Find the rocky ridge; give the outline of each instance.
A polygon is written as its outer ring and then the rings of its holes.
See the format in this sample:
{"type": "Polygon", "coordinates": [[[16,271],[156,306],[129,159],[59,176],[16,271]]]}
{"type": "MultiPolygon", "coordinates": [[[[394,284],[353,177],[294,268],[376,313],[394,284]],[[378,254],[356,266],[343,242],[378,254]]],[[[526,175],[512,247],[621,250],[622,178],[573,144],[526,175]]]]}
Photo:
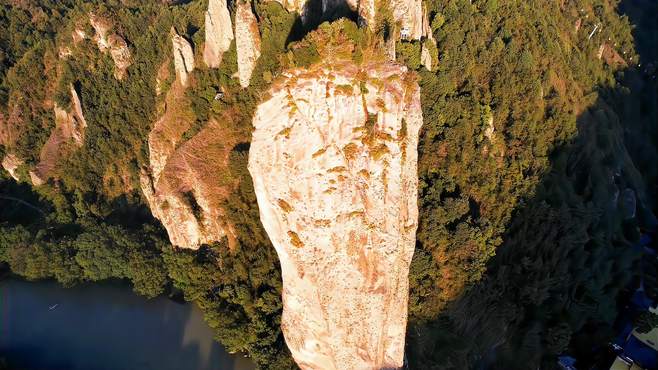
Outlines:
{"type": "Polygon", "coordinates": [[[419,88],[414,75],[391,61],[360,66],[346,62],[325,62],[307,69],[296,69],[285,73],[269,92],[269,98],[258,106],[253,122],[255,128],[249,155],[249,165],[259,206],[261,221],[279,255],[283,277],[283,302],[282,329],[287,343],[298,365],[304,369],[351,369],[398,368],[403,365],[407,310],[409,265],[414,251],[417,222],[417,142],[422,119],[419,88]]]}
{"type": "Polygon", "coordinates": [[[228,50],[234,37],[231,19],[227,6],[226,0],[209,0],[208,10],[205,13],[205,29],[204,60],[205,64],[210,68],[218,68],[221,63],[223,54],[228,50]]]}
{"type": "MultiPolygon", "coordinates": [[[[233,230],[226,222],[221,204],[233,184],[230,179],[218,180],[219,175],[227,166],[228,154],[233,145],[231,137],[217,121],[212,120],[198,133],[185,142],[184,135],[196,120],[184,91],[189,83],[189,73],[194,69],[194,57],[191,46],[183,37],[173,33],[172,38],[176,78],[168,91],[164,102],[163,113],[156,122],[148,137],[149,153],[149,166],[141,172],[140,181],[142,191],[154,216],[160,220],[167,231],[171,243],[179,247],[197,249],[203,244],[220,241],[227,235],[231,247],[233,243],[233,230]]],[[[166,80],[167,68],[161,67],[157,77],[161,80],[166,80]]]]}

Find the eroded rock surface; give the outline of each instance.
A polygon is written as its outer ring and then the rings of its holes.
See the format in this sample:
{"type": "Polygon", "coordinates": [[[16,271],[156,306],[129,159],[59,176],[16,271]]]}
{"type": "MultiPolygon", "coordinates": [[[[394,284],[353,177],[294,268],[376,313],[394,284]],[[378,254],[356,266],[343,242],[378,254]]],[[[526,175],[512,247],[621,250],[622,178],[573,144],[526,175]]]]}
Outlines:
{"type": "Polygon", "coordinates": [[[141,186],[154,216],[159,219],[166,228],[171,243],[178,247],[197,249],[202,244],[220,241],[230,230],[226,223],[221,203],[229,193],[232,182],[228,179],[218,179],[220,172],[227,166],[228,154],[231,148],[231,143],[221,136],[222,129],[216,121],[210,121],[205,128],[191,139],[183,144],[168,158],[164,167],[160,172],[153,171],[151,176],[144,172],[141,177],[141,186]]]}
{"type": "Polygon", "coordinates": [[[205,14],[205,34],[204,57],[204,61],[207,66],[211,68],[218,68],[221,64],[223,53],[228,50],[234,37],[230,15],[227,6],[226,0],[209,0],[208,9],[205,14]]]}
{"type": "Polygon", "coordinates": [[[360,66],[347,62],[328,62],[308,68],[289,71],[271,89],[269,99],[258,106],[253,123],[255,128],[249,155],[249,170],[253,178],[262,223],[279,255],[283,277],[283,303],[282,330],[295,360],[303,369],[364,369],[397,368],[403,365],[408,293],[408,269],[414,251],[417,222],[417,147],[419,130],[422,123],[419,88],[414,75],[401,66],[390,62],[360,66]]]}
{"type": "MultiPolygon", "coordinates": [[[[225,134],[226,130],[216,121],[211,121],[198,133],[186,142],[184,136],[196,119],[185,95],[185,88],[181,83],[182,73],[178,70],[176,79],[167,93],[162,116],[156,122],[148,138],[149,152],[149,166],[141,172],[140,183],[143,193],[154,216],[160,220],[167,231],[171,243],[179,247],[196,249],[203,244],[222,240],[223,236],[229,236],[229,247],[233,239],[231,227],[226,224],[221,204],[229,192],[233,183],[229,177],[221,176],[222,171],[227,168],[228,155],[234,143],[231,135],[225,134]]],[[[157,78],[167,80],[167,68],[161,68],[157,78]]]]}
{"type": "Polygon", "coordinates": [[[261,41],[257,20],[252,11],[250,3],[240,0],[238,3],[235,17],[236,21],[235,32],[237,53],[238,71],[239,82],[242,87],[248,87],[253,70],[260,55],[261,41]]]}
{"type": "Polygon", "coordinates": [[[70,86],[71,96],[71,112],[59,107],[55,102],[53,110],[55,117],[55,126],[45,144],[41,149],[39,163],[29,173],[32,183],[37,186],[41,185],[47,181],[52,175],[52,173],[56,166],[63,157],[68,154],[68,150],[81,147],[84,143],[84,135],[87,124],[82,112],[81,104],[77,93],[73,86],[70,86]]]}
{"type": "Polygon", "coordinates": [[[1,163],[2,167],[7,171],[14,180],[19,181],[17,169],[25,162],[19,158],[15,155],[11,153],[7,153],[4,157],[1,163]]]}
{"type": "MultiPolygon", "coordinates": [[[[120,80],[124,78],[128,67],[132,64],[132,55],[125,39],[116,33],[111,33],[112,23],[108,20],[90,13],[90,23],[94,29],[95,33],[94,38],[100,51],[104,53],[109,51],[111,57],[115,65],[115,70],[114,77],[120,80]]],[[[74,41],[84,39],[87,35],[82,31],[76,29],[73,34],[74,41]]]]}
{"type": "Polygon", "coordinates": [[[175,71],[181,85],[185,87],[188,85],[188,75],[195,69],[193,46],[185,38],[179,35],[172,29],[172,40],[174,60],[175,71]]]}

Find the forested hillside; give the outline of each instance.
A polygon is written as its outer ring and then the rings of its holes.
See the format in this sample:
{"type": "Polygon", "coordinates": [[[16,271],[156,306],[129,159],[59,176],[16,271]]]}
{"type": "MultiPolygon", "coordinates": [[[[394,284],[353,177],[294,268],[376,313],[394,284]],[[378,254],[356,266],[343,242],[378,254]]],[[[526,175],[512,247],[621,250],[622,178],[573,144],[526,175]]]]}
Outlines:
{"type": "MultiPolygon", "coordinates": [[[[397,60],[418,73],[424,119],[419,150],[419,226],[410,275],[409,318],[406,353],[410,368],[553,368],[558,354],[569,353],[584,362],[615,333],[610,330],[620,310],[619,296],[643,280],[649,293],[656,297],[656,263],[638,245],[641,234],[656,232],[656,89],[655,56],[657,6],[648,1],[589,0],[575,1],[434,0],[425,2],[438,48],[436,69],[421,66],[421,41],[397,41],[397,60]]],[[[200,66],[191,73],[191,84],[177,103],[188,108],[194,123],[183,135],[189,140],[215,118],[235,145],[230,152],[227,169],[215,175],[236,184],[221,203],[237,239],[230,249],[227,239],[192,251],[172,247],[162,226],[151,214],[140,188],[140,173],[148,161],[148,135],[162,108],[172,81],[173,59],[170,32],[177,32],[193,44],[195,59],[201,60],[206,0],[179,2],[158,1],[1,0],[0,9],[0,107],[0,158],[17,157],[16,180],[0,168],[0,262],[15,274],[31,280],[54,279],[67,286],[83,282],[122,278],[131,282],[136,293],[150,297],[181,292],[202,309],[218,340],[230,351],[245,351],[260,368],[295,368],[280,331],[282,280],[277,256],[261,224],[247,161],[254,109],[280,71],[317,62],[326,45],[349,45],[350,57],[360,64],[382,45],[388,29],[360,29],[349,12],[333,14],[330,20],[346,14],[349,19],[319,25],[323,18],[305,25],[275,1],[256,1],[253,5],[263,45],[248,88],[242,88],[234,75],[237,71],[236,42],[232,42],[219,69],[200,66]],[[71,108],[71,85],[79,94],[87,126],[81,148],[66,147],[45,185],[33,186],[29,173],[40,161],[40,151],[56,124],[52,106],[71,108]],[[108,21],[131,51],[131,66],[117,79],[114,60],[89,38],[73,41],[77,30],[93,34],[89,13],[108,21]]],[[[232,18],[237,4],[229,3],[232,18]]]]}

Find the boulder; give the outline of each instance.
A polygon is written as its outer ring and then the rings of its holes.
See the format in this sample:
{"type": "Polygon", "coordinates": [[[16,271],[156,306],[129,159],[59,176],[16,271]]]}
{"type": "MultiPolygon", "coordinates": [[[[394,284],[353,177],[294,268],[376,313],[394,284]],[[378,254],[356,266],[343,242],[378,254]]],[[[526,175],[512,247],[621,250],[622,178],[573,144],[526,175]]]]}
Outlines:
{"type": "Polygon", "coordinates": [[[283,280],[283,310],[281,326],[287,343],[296,362],[303,369],[367,369],[398,368],[403,366],[407,311],[409,267],[414,250],[418,215],[417,202],[417,147],[422,118],[419,87],[415,75],[402,66],[391,62],[356,65],[349,61],[325,62],[306,69],[297,69],[284,73],[268,93],[269,98],[258,106],[253,121],[254,129],[248,167],[253,179],[262,223],[279,255],[283,280]]]}

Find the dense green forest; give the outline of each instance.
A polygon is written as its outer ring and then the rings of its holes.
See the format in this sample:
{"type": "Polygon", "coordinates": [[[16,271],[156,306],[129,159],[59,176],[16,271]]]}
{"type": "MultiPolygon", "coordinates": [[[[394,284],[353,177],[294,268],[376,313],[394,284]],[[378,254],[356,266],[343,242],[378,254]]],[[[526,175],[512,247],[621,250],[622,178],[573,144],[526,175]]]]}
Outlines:
{"type": "MultiPolygon", "coordinates": [[[[646,65],[656,61],[656,5],[640,1],[594,0],[572,1],[435,0],[426,2],[438,48],[438,68],[431,73],[419,64],[420,42],[398,41],[397,58],[419,74],[424,122],[419,150],[419,231],[411,269],[407,357],[411,368],[553,368],[558,354],[569,353],[584,363],[591,357],[592,341],[605,346],[619,311],[618,297],[643,279],[650,293],[656,297],[656,260],[646,259],[637,244],[642,232],[655,232],[657,85],[646,65]],[[622,59],[596,57],[602,44],[609,44],[622,59]],[[589,34],[598,23],[601,31],[589,34]]],[[[0,123],[20,122],[20,129],[11,147],[0,146],[0,157],[11,151],[24,159],[19,183],[0,170],[0,261],[15,274],[31,280],[54,279],[65,285],[109,279],[129,280],[137,293],[149,297],[181,291],[186,299],[199,305],[218,340],[230,351],[245,351],[261,368],[295,368],[279,328],[281,309],[281,275],[276,253],[261,225],[251,179],[246,168],[253,110],[275,75],[288,67],[309,65],[320,59],[319,48],[352,46],[351,57],[358,63],[369,57],[385,32],[359,29],[350,14],[332,14],[330,18],[349,17],[331,25],[319,19],[304,26],[275,1],[255,1],[263,49],[248,89],[243,89],[232,76],[238,68],[234,41],[219,69],[197,68],[186,95],[196,119],[186,138],[199,131],[210,117],[229,117],[239,144],[231,151],[228,175],[239,183],[222,205],[237,233],[237,246],[229,251],[226,240],[191,251],[172,248],[162,227],[151,215],[139,189],[139,171],[148,158],[147,138],[163,96],[155,95],[156,77],[163,62],[173,69],[170,33],[172,27],[195,45],[195,56],[201,58],[206,0],[163,5],[162,1],[0,0],[0,71],[0,123]],[[84,146],[58,165],[56,179],[36,188],[29,185],[27,172],[38,160],[39,152],[55,122],[45,102],[53,99],[66,106],[69,83],[79,90],[88,125],[84,146]],[[69,43],[73,29],[84,22],[89,11],[112,20],[119,33],[128,41],[134,60],[123,80],[115,80],[113,62],[87,39],[69,59],[58,58],[59,47],[69,43]],[[224,99],[213,99],[221,87],[224,99]]]]}

